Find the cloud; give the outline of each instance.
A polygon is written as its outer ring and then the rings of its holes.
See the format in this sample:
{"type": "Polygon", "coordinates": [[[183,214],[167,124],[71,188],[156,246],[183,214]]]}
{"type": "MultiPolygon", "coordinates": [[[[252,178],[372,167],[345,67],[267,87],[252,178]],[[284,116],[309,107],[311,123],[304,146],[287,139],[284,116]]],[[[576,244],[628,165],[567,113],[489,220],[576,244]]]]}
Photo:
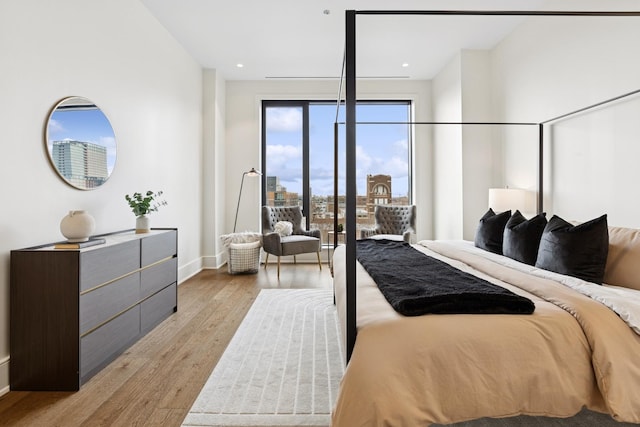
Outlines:
{"type": "Polygon", "coordinates": [[[301,131],[302,127],[302,109],[293,107],[291,108],[284,108],[280,107],[278,108],[267,108],[266,119],[267,129],[268,131],[283,132],[290,132],[301,131]]]}
{"type": "Polygon", "coordinates": [[[393,157],[384,163],[384,169],[389,172],[385,173],[395,176],[407,176],[408,170],[408,162],[406,158],[397,157],[393,157]]]}
{"type": "MultiPolygon", "coordinates": [[[[392,191],[394,196],[406,194],[408,189],[409,163],[406,138],[387,145],[389,149],[380,151],[380,146],[356,145],[356,173],[357,191],[359,195],[364,195],[366,191],[366,175],[386,174],[392,176],[392,191]]],[[[314,194],[333,194],[332,167],[332,161],[321,162],[316,158],[310,173],[312,190],[314,194]]],[[[345,194],[345,181],[346,177],[345,162],[345,151],[340,151],[340,165],[338,171],[338,185],[340,194],[345,194]]]]}
{"type": "Polygon", "coordinates": [[[359,170],[368,170],[373,166],[374,160],[365,150],[361,145],[356,145],[356,160],[357,166],[359,170]]]}
{"type": "Polygon", "coordinates": [[[269,159],[269,167],[274,162],[280,163],[284,162],[288,162],[295,159],[301,159],[302,155],[301,150],[298,146],[288,145],[276,144],[278,145],[267,145],[267,159],[269,159]]]}
{"type": "Polygon", "coordinates": [[[302,155],[300,147],[289,145],[268,145],[266,154],[267,162],[267,171],[268,175],[274,175],[279,177],[281,185],[287,187],[288,191],[299,191],[294,187],[300,187],[299,181],[302,173],[302,155]]]}
{"type": "MultiPolygon", "coordinates": [[[[364,145],[356,145],[356,171],[357,191],[359,195],[364,195],[366,191],[366,174],[386,174],[392,176],[392,191],[394,196],[407,194],[409,170],[408,147],[406,138],[386,145],[390,149],[381,151],[376,147],[364,145]]],[[[301,147],[292,145],[279,144],[281,145],[268,145],[266,156],[268,163],[269,174],[279,176],[280,184],[286,187],[288,191],[300,192],[302,187],[301,179],[302,171],[301,163],[302,159],[301,147]]],[[[317,156],[311,160],[310,180],[311,190],[314,195],[328,195],[333,194],[333,161],[328,154],[327,157],[317,156]]],[[[341,150],[338,182],[339,194],[345,194],[345,153],[341,150]]]]}
{"type": "Polygon", "coordinates": [[[394,142],[393,145],[395,149],[400,151],[405,154],[409,153],[408,152],[408,143],[407,139],[403,139],[394,142]]]}
{"type": "Polygon", "coordinates": [[[48,124],[48,128],[47,129],[49,133],[49,135],[53,135],[57,133],[63,132],[66,130],[65,129],[63,125],[60,121],[54,119],[50,119],[48,124]]]}
{"type": "Polygon", "coordinates": [[[107,166],[109,174],[110,175],[114,168],[117,156],[116,149],[116,142],[114,137],[108,136],[100,137],[99,144],[105,146],[107,151],[107,166]]]}

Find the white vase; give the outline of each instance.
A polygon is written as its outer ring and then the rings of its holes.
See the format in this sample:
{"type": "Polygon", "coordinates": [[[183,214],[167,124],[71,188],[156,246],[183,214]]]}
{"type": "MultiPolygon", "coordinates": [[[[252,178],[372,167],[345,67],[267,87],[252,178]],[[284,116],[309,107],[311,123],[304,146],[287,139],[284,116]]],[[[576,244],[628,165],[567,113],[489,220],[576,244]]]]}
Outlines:
{"type": "Polygon", "coordinates": [[[144,233],[148,233],[150,230],[150,224],[149,217],[145,215],[141,215],[137,217],[136,218],[136,226],[135,233],[137,234],[144,233]]]}
{"type": "Polygon", "coordinates": [[[84,210],[72,210],[60,221],[60,230],[63,236],[70,242],[83,242],[88,240],[95,230],[95,221],[93,217],[84,210]]]}

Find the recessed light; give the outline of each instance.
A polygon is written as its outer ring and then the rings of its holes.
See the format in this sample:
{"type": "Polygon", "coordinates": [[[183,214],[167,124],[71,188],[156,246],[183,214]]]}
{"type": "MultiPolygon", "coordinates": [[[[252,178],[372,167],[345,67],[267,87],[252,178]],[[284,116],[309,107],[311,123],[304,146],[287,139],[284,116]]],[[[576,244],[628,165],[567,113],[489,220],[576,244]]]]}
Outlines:
{"type": "Polygon", "coordinates": [[[241,63],[237,63],[236,66],[238,68],[242,68],[245,66],[241,63]]]}
{"type": "Polygon", "coordinates": [[[402,67],[405,68],[409,67],[409,63],[402,63],[402,67]]]}

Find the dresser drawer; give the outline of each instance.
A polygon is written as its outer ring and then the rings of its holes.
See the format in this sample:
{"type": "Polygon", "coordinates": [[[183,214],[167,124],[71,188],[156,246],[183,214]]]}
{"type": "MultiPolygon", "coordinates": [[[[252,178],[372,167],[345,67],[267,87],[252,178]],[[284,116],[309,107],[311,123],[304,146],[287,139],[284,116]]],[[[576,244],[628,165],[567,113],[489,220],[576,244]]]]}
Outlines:
{"type": "Polygon", "coordinates": [[[84,334],[88,331],[113,317],[114,316],[139,302],[140,298],[139,271],[109,284],[98,288],[80,296],[80,335],[84,334]]]}
{"type": "Polygon", "coordinates": [[[173,313],[174,313],[177,307],[177,285],[174,283],[141,303],[141,333],[144,334],[151,330],[159,323],[173,313]]]}
{"type": "Polygon", "coordinates": [[[80,268],[80,292],[84,291],[109,281],[115,279],[140,268],[140,240],[136,239],[128,242],[88,251],[81,253],[80,268]]]}
{"type": "Polygon", "coordinates": [[[158,234],[145,237],[141,240],[141,266],[143,267],[166,258],[177,254],[177,232],[174,230],[169,230],[158,234]]]}
{"type": "Polygon", "coordinates": [[[140,306],[138,305],[122,314],[116,318],[87,335],[81,338],[80,344],[81,350],[80,376],[83,383],[114,359],[133,343],[136,341],[140,334],[140,306]]]}
{"type": "Polygon", "coordinates": [[[141,300],[155,293],[169,285],[177,281],[177,258],[172,258],[164,262],[145,269],[141,271],[141,280],[140,284],[141,294],[141,300]]]}

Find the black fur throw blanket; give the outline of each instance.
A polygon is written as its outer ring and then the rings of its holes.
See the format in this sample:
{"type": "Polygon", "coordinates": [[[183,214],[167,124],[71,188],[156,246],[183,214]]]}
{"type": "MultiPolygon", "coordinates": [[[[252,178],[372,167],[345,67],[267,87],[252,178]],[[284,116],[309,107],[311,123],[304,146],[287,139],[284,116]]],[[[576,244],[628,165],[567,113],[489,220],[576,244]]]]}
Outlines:
{"type": "Polygon", "coordinates": [[[357,240],[357,259],[374,280],[385,297],[396,311],[406,316],[414,316],[426,314],[530,314],[536,309],[533,302],[506,289],[488,282],[473,275],[462,271],[446,263],[424,254],[405,242],[373,239],[357,240]]]}

